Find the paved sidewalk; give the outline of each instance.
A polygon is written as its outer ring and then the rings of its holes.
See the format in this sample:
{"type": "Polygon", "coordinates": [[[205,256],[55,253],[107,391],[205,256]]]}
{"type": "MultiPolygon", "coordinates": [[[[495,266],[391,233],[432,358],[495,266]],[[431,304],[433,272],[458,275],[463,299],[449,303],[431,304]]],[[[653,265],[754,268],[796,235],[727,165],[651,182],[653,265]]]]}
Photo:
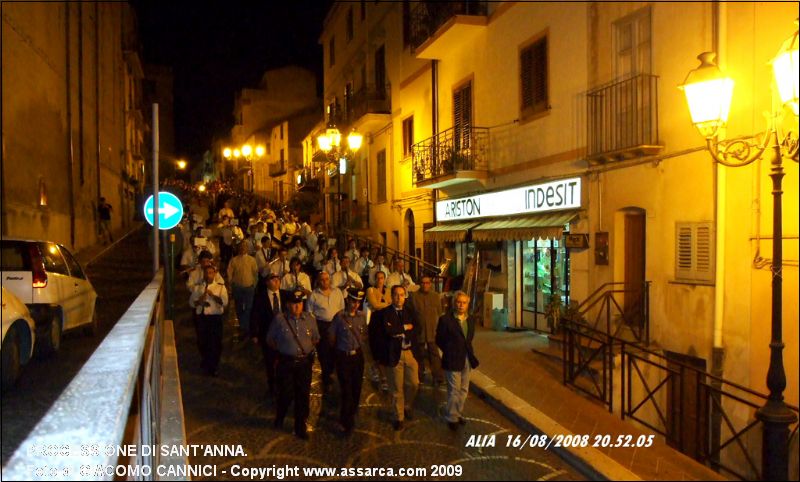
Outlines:
{"type": "MultiPolygon", "coordinates": [[[[610,435],[613,441],[619,435],[632,435],[634,440],[641,434],[649,435],[608,410],[597,402],[588,399],[562,384],[561,364],[531,352],[534,346],[547,344],[546,338],[531,332],[498,332],[479,328],[473,342],[481,366],[473,373],[471,386],[476,392],[527,428],[553,436],[560,434],[590,435],[592,441],[595,434],[610,435]]],[[[562,449],[561,455],[573,463],[589,468],[599,476],[613,480],[727,480],[719,474],[666,445],[662,437],[657,436],[653,446],[646,448],[592,448],[562,449]]]]}

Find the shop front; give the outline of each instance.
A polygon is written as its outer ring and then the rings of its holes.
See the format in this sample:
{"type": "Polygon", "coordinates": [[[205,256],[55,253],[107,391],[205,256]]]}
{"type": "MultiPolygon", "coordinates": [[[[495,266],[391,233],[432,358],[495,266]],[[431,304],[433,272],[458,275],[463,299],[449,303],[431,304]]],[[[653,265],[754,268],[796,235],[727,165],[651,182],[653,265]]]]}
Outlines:
{"type": "Polygon", "coordinates": [[[508,319],[508,327],[550,331],[548,313],[556,307],[569,305],[570,299],[570,249],[566,247],[564,240],[570,229],[570,225],[578,216],[582,208],[581,178],[571,178],[472,196],[444,200],[437,203],[437,225],[425,232],[426,240],[439,242],[440,258],[450,260],[445,290],[463,289],[473,298],[472,309],[483,314],[485,327],[491,325],[492,309],[502,307],[508,319]]]}

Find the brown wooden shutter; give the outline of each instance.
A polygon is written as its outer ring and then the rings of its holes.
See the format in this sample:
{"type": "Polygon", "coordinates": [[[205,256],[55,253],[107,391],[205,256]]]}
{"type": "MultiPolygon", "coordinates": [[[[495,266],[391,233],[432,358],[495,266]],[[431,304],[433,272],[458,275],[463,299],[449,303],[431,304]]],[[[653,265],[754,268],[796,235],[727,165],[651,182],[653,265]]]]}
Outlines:
{"type": "Polygon", "coordinates": [[[713,227],[711,223],[697,223],[695,227],[695,279],[702,281],[713,281],[715,273],[714,264],[714,250],[713,227]]]}
{"type": "Polygon", "coordinates": [[[523,49],[520,53],[520,109],[522,118],[549,109],[548,92],[548,59],[547,36],[538,40],[531,45],[523,49]]]}
{"type": "Polygon", "coordinates": [[[471,112],[472,114],[471,97],[471,81],[464,86],[453,93],[453,122],[455,141],[454,147],[458,151],[470,147],[470,132],[472,125],[471,112]]]}
{"type": "Polygon", "coordinates": [[[386,178],[386,150],[380,150],[377,155],[377,203],[385,203],[387,199],[386,178]]]}
{"type": "Polygon", "coordinates": [[[691,223],[677,223],[676,228],[676,259],[675,278],[681,280],[689,280],[693,279],[692,247],[694,243],[693,240],[693,231],[691,223]]]}

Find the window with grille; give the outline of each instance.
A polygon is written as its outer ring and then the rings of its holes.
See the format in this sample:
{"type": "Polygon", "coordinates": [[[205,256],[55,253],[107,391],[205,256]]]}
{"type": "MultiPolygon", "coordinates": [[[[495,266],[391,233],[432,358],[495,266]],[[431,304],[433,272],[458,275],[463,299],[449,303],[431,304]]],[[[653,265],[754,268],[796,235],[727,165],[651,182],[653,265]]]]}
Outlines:
{"type": "Polygon", "coordinates": [[[414,140],[414,130],[413,115],[403,121],[402,131],[403,137],[403,152],[404,158],[412,157],[412,148],[414,140]]]}
{"type": "Polygon", "coordinates": [[[520,115],[522,119],[549,110],[548,77],[548,40],[546,35],[520,50],[520,115]]]}
{"type": "Polygon", "coordinates": [[[454,138],[454,150],[459,151],[470,148],[472,120],[472,89],[471,80],[453,92],[453,116],[454,138]]]}
{"type": "Polygon", "coordinates": [[[378,152],[377,157],[377,203],[383,203],[387,201],[386,177],[386,153],[385,149],[378,152]]]}
{"type": "Polygon", "coordinates": [[[713,224],[709,222],[694,223],[678,222],[676,226],[676,259],[675,276],[677,281],[698,282],[714,282],[715,266],[714,249],[715,245],[713,224]]]}

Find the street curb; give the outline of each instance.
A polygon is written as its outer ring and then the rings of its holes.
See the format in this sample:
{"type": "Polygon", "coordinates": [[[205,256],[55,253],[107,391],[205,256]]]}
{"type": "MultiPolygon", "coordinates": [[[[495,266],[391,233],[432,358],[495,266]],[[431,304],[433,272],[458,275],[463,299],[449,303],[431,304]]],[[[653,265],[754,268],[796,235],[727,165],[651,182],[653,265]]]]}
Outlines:
{"type": "MultiPolygon", "coordinates": [[[[570,431],[504,387],[498,385],[490,378],[477,370],[473,370],[470,375],[470,388],[480,397],[524,429],[536,434],[543,434],[551,438],[557,435],[572,435],[570,431]]],[[[577,470],[589,478],[595,480],[628,480],[637,481],[642,479],[610,457],[593,447],[552,447],[548,449],[555,452],[577,470]]]]}

